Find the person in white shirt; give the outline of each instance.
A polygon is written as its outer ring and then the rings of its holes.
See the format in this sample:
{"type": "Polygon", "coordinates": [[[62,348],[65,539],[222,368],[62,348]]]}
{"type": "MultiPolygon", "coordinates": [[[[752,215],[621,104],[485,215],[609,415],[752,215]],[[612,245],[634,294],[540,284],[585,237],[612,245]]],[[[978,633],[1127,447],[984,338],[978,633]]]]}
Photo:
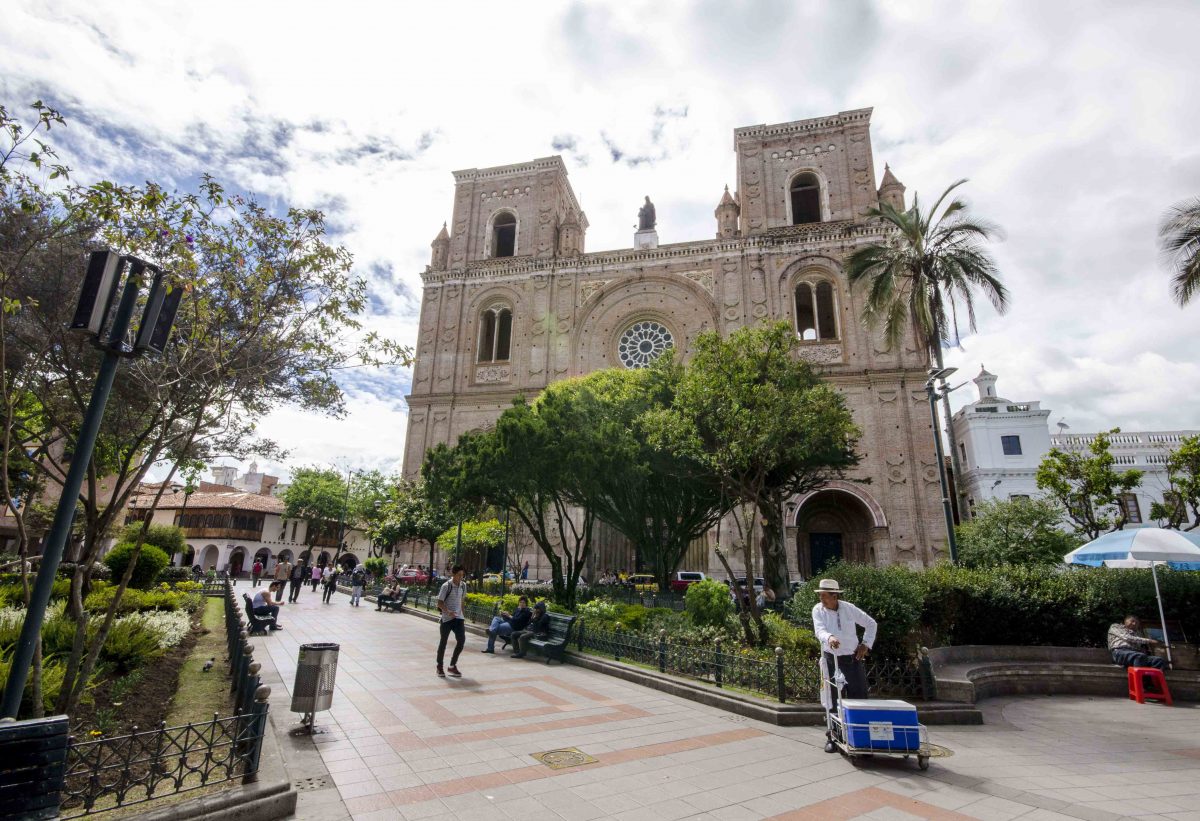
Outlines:
{"type": "MultiPolygon", "coordinates": [[[[868,698],[868,684],[863,660],[875,641],[878,625],[872,617],[851,603],[840,600],[842,590],[835,579],[821,579],[817,588],[821,603],[813,607],[812,615],[815,635],[821,645],[823,658],[831,685],[822,688],[821,703],[828,712],[837,708],[837,693],[832,683],[837,668],[845,677],[844,694],[846,698],[863,699],[868,698]],[[858,628],[863,627],[863,635],[860,641],[858,628]]],[[[837,752],[827,730],[826,753],[837,752]]]]}
{"type": "Polygon", "coordinates": [[[277,620],[280,607],[283,602],[280,598],[272,601],[271,594],[272,588],[259,588],[253,597],[251,605],[252,611],[256,616],[269,616],[276,620],[270,627],[271,630],[283,629],[277,620]]]}
{"type": "Polygon", "coordinates": [[[437,675],[444,678],[447,673],[454,677],[462,677],[457,665],[465,640],[465,623],[464,604],[466,588],[463,580],[466,569],[461,565],[455,565],[451,572],[453,576],[442,585],[437,597],[437,605],[440,612],[440,641],[437,653],[437,675]],[[454,634],[456,641],[449,668],[444,668],[444,657],[450,634],[454,634]]]}

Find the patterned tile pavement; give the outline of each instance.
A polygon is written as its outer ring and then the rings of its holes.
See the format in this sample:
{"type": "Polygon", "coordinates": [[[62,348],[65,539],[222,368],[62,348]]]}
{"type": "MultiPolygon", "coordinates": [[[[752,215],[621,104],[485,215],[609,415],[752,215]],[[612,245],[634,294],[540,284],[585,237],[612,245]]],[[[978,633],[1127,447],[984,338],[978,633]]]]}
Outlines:
{"type": "Polygon", "coordinates": [[[1043,821],[1056,819],[1200,821],[1200,710],[1080,697],[997,699],[987,703],[985,727],[933,727],[931,739],[955,752],[920,773],[912,761],[874,760],[858,766],[821,750],[823,735],[817,727],[782,728],[745,719],[581,668],[480,654],[484,641],[470,633],[460,663],[463,679],[435,677],[436,625],[413,615],[376,612],[370,602],[353,609],[342,594],[326,605],[308,591],[279,615],[285,629],[253,641],[266,683],[273,685],[271,717],[290,779],[326,776],[326,788],[301,792],[297,816],[306,819],[400,819],[503,818],[540,819],[817,819],[1043,821]],[[320,640],[341,644],[334,708],[317,716],[320,733],[310,738],[289,736],[299,717],[288,712],[299,644],[320,640]],[[532,753],[575,746],[597,762],[555,771],[531,758],[532,753]]]}

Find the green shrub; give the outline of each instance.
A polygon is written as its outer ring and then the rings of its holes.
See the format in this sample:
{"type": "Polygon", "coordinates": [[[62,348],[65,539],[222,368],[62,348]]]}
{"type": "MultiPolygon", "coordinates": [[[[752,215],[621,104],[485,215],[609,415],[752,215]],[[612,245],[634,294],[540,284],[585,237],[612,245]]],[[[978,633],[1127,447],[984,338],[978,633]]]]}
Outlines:
{"type": "MultiPolygon", "coordinates": [[[[921,573],[899,565],[884,567],[846,563],[838,563],[824,570],[822,576],[836,579],[845,592],[841,598],[856,605],[878,622],[878,632],[874,648],[882,656],[908,656],[913,654],[918,640],[915,631],[921,621],[924,590],[920,579],[921,573]]],[[[804,584],[787,605],[787,611],[792,620],[799,625],[812,625],[812,608],[819,601],[816,592],[817,578],[804,584]]]]}
{"type": "MultiPolygon", "coordinates": [[[[25,602],[23,584],[19,581],[0,584],[0,607],[23,607],[25,602]]],[[[52,586],[51,601],[64,600],[69,595],[71,579],[56,578],[52,586]]],[[[30,583],[31,589],[33,582],[32,577],[30,583]]]]}
{"type": "Polygon", "coordinates": [[[729,589],[726,585],[713,579],[706,579],[699,582],[689,585],[685,594],[685,605],[686,611],[693,624],[699,627],[714,627],[724,625],[734,610],[729,589]]]}
{"type": "Polygon", "coordinates": [[[367,572],[372,575],[375,579],[382,579],[388,570],[388,563],[385,559],[378,557],[372,557],[365,560],[363,564],[367,572]]]}
{"type": "Polygon", "coordinates": [[[804,628],[776,613],[766,611],[763,615],[763,620],[769,634],[771,647],[781,647],[788,652],[800,652],[816,659],[820,652],[820,646],[811,629],[804,628]]]}
{"type": "MultiPolygon", "coordinates": [[[[58,697],[65,679],[66,665],[60,658],[46,657],[43,662],[41,679],[43,710],[46,715],[51,714],[54,704],[58,697]]],[[[32,684],[27,680],[19,711],[21,719],[32,717],[32,684]]],[[[11,666],[12,648],[10,648],[0,655],[0,682],[6,681],[11,666]]],[[[93,686],[90,680],[84,692],[93,686]]],[[[90,697],[85,695],[86,702],[90,697]]]]}
{"type": "MultiPolygon", "coordinates": [[[[134,568],[129,587],[144,589],[153,585],[158,576],[169,563],[169,556],[161,549],[147,542],[142,547],[134,568]]],[[[123,577],[135,547],[134,543],[122,542],[115,547],[102,559],[115,579],[119,581],[123,577]]]]}
{"type": "Polygon", "coordinates": [[[118,672],[124,674],[140,667],[163,654],[162,637],[157,631],[136,620],[116,621],[112,626],[101,650],[101,658],[109,664],[118,672]]]}
{"type": "Polygon", "coordinates": [[[192,577],[192,572],[190,568],[184,567],[180,567],[168,566],[161,571],[156,580],[160,584],[177,584],[191,581],[192,577]]]}

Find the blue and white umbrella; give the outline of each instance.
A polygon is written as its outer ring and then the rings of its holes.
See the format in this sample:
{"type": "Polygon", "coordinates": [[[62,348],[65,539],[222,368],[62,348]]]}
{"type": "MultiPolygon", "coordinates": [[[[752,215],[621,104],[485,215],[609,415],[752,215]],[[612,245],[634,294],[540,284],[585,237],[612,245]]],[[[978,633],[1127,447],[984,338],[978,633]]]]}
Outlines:
{"type": "Polygon", "coordinates": [[[1160,618],[1162,623],[1168,661],[1171,661],[1170,646],[1156,569],[1159,564],[1166,564],[1177,570],[1200,570],[1200,535],[1159,528],[1138,528],[1107,533],[1064,556],[1064,562],[1068,564],[1132,568],[1137,567],[1149,567],[1152,571],[1160,618]]]}

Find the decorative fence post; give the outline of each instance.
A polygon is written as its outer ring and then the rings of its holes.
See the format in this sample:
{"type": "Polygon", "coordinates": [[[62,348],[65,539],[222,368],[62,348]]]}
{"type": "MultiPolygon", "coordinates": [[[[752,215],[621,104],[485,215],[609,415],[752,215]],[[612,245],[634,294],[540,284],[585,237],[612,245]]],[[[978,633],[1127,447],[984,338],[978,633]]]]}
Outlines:
{"type": "Polygon", "coordinates": [[[666,661],[667,651],[666,630],[662,629],[660,632],[658,654],[659,668],[662,673],[666,673],[666,661]]]}
{"type": "Polygon", "coordinates": [[[584,620],[580,619],[578,625],[576,632],[577,644],[578,652],[583,653],[584,651],[584,620]]]}
{"type": "Polygon", "coordinates": [[[621,625],[618,621],[615,626],[613,648],[614,646],[614,661],[620,662],[621,625]]]}
{"type": "Polygon", "coordinates": [[[262,745],[266,730],[266,718],[271,688],[264,685],[257,688],[254,694],[254,704],[250,715],[250,719],[245,726],[249,732],[244,753],[246,762],[246,772],[243,778],[243,783],[250,783],[256,781],[262,745]]]}
{"type": "Polygon", "coordinates": [[[722,639],[719,635],[715,640],[715,649],[714,654],[715,668],[714,673],[715,683],[718,688],[723,688],[723,656],[721,648],[722,639]]]}
{"type": "Polygon", "coordinates": [[[778,699],[780,703],[785,703],[786,699],[785,670],[784,672],[784,654],[783,647],[775,647],[776,663],[776,682],[778,699]]]}

